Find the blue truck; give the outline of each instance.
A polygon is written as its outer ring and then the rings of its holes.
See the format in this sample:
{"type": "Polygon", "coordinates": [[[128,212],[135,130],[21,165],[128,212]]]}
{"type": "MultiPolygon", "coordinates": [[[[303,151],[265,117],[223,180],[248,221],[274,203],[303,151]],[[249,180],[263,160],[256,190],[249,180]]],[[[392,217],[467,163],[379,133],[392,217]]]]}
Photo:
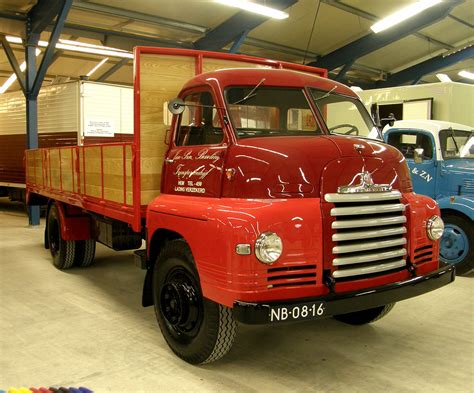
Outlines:
{"type": "Polygon", "coordinates": [[[431,197],[437,201],[440,207],[445,225],[445,229],[440,245],[440,260],[446,263],[455,264],[458,275],[473,270],[474,246],[474,132],[472,127],[454,123],[434,120],[405,120],[395,122],[384,128],[384,138],[387,143],[398,148],[404,156],[410,169],[414,191],[431,197]]]}

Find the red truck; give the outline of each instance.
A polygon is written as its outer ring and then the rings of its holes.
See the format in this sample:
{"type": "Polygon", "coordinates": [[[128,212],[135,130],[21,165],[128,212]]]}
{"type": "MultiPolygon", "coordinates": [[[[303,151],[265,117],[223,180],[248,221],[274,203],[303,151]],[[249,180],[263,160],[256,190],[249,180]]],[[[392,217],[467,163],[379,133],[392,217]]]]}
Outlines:
{"type": "Polygon", "coordinates": [[[144,238],[147,250],[135,252],[137,263],[146,270],[142,305],[154,305],[160,329],[171,349],[183,360],[195,364],[210,363],[225,355],[233,344],[237,321],[252,324],[272,324],[329,317],[351,324],[366,324],[384,316],[396,302],[439,288],[455,280],[454,267],[439,268],[438,251],[443,224],[437,204],[430,198],[414,194],[405,158],[395,149],[382,142],[380,134],[360,100],[348,87],[327,78],[323,69],[244,56],[188,50],[141,47],[135,48],[134,79],[134,142],[29,150],[25,152],[28,203],[47,205],[45,245],[51,252],[54,265],[60,269],[89,265],[94,258],[96,240],[116,250],[139,249],[144,238]]]}

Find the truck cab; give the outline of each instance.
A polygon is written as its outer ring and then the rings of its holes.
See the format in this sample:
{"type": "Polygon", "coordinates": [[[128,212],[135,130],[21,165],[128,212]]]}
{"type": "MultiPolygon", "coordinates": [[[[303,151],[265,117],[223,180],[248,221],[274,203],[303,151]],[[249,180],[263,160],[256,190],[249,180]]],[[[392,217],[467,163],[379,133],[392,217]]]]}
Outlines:
{"type": "Polygon", "coordinates": [[[440,207],[445,226],[445,231],[440,243],[440,260],[447,263],[455,264],[458,272],[465,272],[472,269],[474,256],[473,249],[474,189],[474,140],[472,127],[450,122],[430,120],[408,120],[397,121],[391,126],[387,126],[384,131],[384,139],[391,145],[399,149],[405,157],[410,170],[414,191],[428,196],[436,200],[440,207]]]}

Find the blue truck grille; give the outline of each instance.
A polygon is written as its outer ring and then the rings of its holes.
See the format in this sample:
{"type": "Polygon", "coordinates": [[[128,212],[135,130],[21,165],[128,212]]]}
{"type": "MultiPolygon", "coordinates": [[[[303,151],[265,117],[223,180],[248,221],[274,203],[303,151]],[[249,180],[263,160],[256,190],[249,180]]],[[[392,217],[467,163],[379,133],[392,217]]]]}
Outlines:
{"type": "Polygon", "coordinates": [[[462,192],[463,191],[470,193],[474,193],[474,179],[465,179],[463,182],[462,192]]]}

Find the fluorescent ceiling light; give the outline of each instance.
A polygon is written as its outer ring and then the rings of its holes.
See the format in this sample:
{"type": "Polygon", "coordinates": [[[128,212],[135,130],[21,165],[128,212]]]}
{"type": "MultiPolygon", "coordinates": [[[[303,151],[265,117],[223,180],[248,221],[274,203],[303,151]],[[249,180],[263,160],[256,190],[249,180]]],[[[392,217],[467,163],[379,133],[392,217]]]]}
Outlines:
{"type": "MultiPolygon", "coordinates": [[[[113,50],[107,49],[99,49],[81,46],[73,45],[69,44],[57,43],[56,45],[56,49],[60,49],[78,52],[92,54],[96,54],[114,57],[118,57],[127,58],[133,59],[133,54],[131,53],[113,50]]],[[[48,46],[48,42],[43,41],[39,41],[38,45],[44,47],[48,46]]]]}
{"type": "Polygon", "coordinates": [[[8,36],[8,35],[4,38],[6,38],[8,42],[17,43],[22,44],[22,39],[20,37],[8,36]]]}
{"type": "MultiPolygon", "coordinates": [[[[14,72],[4,83],[0,88],[0,94],[2,94],[17,80],[17,76],[14,72]]],[[[26,67],[26,62],[22,62],[20,66],[20,69],[22,72],[25,71],[26,67]]],[[[41,52],[41,50],[37,49],[36,50],[36,56],[38,56],[41,52]]]]}
{"type": "Polygon", "coordinates": [[[465,78],[469,79],[474,80],[474,73],[473,73],[465,70],[458,72],[458,75],[464,78],[465,78]]]}
{"type": "Polygon", "coordinates": [[[439,80],[441,82],[452,82],[451,78],[446,74],[442,73],[438,73],[437,75],[436,73],[436,76],[439,80]]]}
{"type": "Polygon", "coordinates": [[[391,27],[422,12],[423,11],[439,3],[443,0],[421,0],[417,2],[399,10],[383,19],[371,26],[371,28],[376,34],[391,27]]]}
{"type": "Polygon", "coordinates": [[[109,50],[121,52],[128,52],[125,50],[110,47],[97,45],[70,40],[64,39],[60,39],[57,41],[64,44],[68,44],[78,46],[100,49],[109,50]]]}
{"type": "MultiPolygon", "coordinates": [[[[106,56],[126,58],[133,59],[133,54],[127,51],[119,49],[102,46],[83,43],[79,43],[75,41],[65,40],[61,39],[56,45],[56,49],[59,49],[77,52],[102,55],[106,56]]],[[[7,36],[7,41],[14,43],[23,43],[20,37],[7,36]]],[[[38,46],[43,47],[47,47],[49,43],[41,40],[38,42],[38,46]]]]}
{"type": "Polygon", "coordinates": [[[215,0],[215,2],[225,5],[238,8],[254,13],[266,16],[277,19],[285,19],[289,17],[289,14],[285,12],[269,7],[251,1],[245,0],[215,0]]]}
{"type": "Polygon", "coordinates": [[[108,59],[109,58],[105,58],[101,61],[86,74],[87,77],[89,77],[103,65],[108,59]]]}
{"type": "Polygon", "coordinates": [[[349,88],[353,91],[357,93],[357,92],[361,92],[364,90],[361,87],[357,86],[352,86],[349,88]]]}

